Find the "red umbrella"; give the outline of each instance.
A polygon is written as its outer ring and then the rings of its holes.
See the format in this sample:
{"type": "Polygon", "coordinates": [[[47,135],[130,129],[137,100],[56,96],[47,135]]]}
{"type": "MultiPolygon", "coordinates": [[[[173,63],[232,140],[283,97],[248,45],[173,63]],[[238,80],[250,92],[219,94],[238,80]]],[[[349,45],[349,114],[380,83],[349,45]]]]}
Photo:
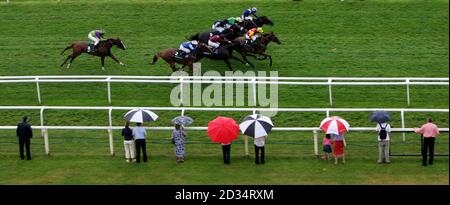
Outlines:
{"type": "Polygon", "coordinates": [[[321,122],[320,127],[323,131],[324,132],[328,134],[334,134],[339,135],[348,132],[350,126],[349,123],[340,117],[338,116],[331,116],[327,118],[326,118],[321,122]]]}
{"type": "Polygon", "coordinates": [[[234,119],[226,117],[223,117],[219,116],[213,120],[208,123],[208,126],[207,133],[213,142],[227,144],[234,140],[236,140],[240,130],[238,125],[234,119]]]}

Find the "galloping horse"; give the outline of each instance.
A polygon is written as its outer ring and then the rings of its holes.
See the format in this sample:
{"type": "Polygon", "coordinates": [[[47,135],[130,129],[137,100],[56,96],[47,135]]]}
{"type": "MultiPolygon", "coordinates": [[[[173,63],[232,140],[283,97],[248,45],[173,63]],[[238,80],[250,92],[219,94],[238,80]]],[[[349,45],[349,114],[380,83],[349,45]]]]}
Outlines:
{"type": "Polygon", "coordinates": [[[261,16],[259,17],[254,19],[253,21],[249,20],[245,20],[243,24],[243,26],[246,30],[250,30],[250,29],[258,27],[262,27],[264,25],[269,25],[273,26],[275,24],[266,16],[261,16]]]}
{"type": "MultiPolygon", "coordinates": [[[[225,29],[224,32],[221,33],[220,36],[227,40],[233,40],[238,37],[244,35],[244,33],[240,26],[234,25],[232,25],[229,29],[225,29]]],[[[203,42],[207,44],[208,42],[208,40],[211,35],[212,31],[203,31],[205,32],[200,32],[193,35],[189,37],[186,38],[189,40],[197,40],[203,42]]]]}
{"type": "Polygon", "coordinates": [[[102,70],[104,70],[104,60],[106,56],[108,56],[118,63],[123,66],[125,66],[125,64],[115,58],[115,56],[111,53],[111,49],[114,45],[121,49],[125,51],[126,47],[123,43],[119,38],[115,39],[109,38],[111,39],[103,40],[105,41],[100,41],[98,45],[97,46],[97,51],[95,52],[87,52],[87,47],[88,49],[89,43],[87,42],[79,42],[73,43],[65,48],[61,53],[61,55],[67,50],[71,48],[73,49],[72,54],[69,55],[66,59],[61,65],[61,67],[71,58],[70,62],[68,63],[67,68],[69,68],[74,59],[83,53],[87,53],[92,55],[94,56],[98,56],[101,58],[102,70]]]}
{"type": "Polygon", "coordinates": [[[245,44],[245,37],[240,37],[234,40],[233,43],[235,47],[237,52],[244,56],[251,56],[258,60],[264,60],[268,58],[269,58],[270,62],[270,67],[272,67],[272,59],[271,55],[265,53],[267,47],[270,42],[274,42],[278,44],[282,44],[281,43],[277,36],[272,32],[269,33],[265,34],[262,35],[262,36],[259,41],[259,42],[254,45],[253,49],[248,48],[245,44]],[[251,55],[255,54],[263,56],[265,58],[258,58],[254,55],[251,55]],[[252,53],[252,54],[248,54],[248,53],[252,53]]]}
{"type": "Polygon", "coordinates": [[[184,66],[182,67],[189,66],[191,73],[193,70],[193,63],[198,61],[203,56],[201,55],[205,52],[211,52],[211,51],[206,44],[199,42],[198,47],[191,56],[194,56],[192,57],[184,58],[184,57],[181,59],[175,58],[175,53],[180,49],[174,48],[169,48],[155,54],[151,63],[152,65],[156,63],[159,57],[160,57],[166,61],[170,66],[172,68],[173,72],[177,71],[176,65],[174,64],[181,64],[184,66]]]}
{"type": "Polygon", "coordinates": [[[245,65],[250,65],[253,67],[255,66],[249,62],[246,58],[245,55],[242,55],[244,61],[232,55],[234,45],[231,43],[226,42],[228,41],[224,41],[220,42],[220,47],[218,47],[216,51],[211,53],[202,53],[204,54],[200,57],[205,57],[214,60],[223,60],[226,64],[227,65],[229,70],[233,72],[233,70],[230,64],[229,59],[232,59],[240,62],[244,64],[245,65]]]}

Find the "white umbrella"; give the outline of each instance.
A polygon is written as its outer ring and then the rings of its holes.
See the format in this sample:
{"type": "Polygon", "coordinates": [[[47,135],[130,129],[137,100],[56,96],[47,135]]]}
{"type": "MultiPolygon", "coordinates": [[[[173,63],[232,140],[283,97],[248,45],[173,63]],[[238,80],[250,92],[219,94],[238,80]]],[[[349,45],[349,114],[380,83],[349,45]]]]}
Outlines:
{"type": "Polygon", "coordinates": [[[267,136],[268,134],[271,130],[273,126],[273,124],[270,118],[268,117],[257,114],[253,114],[255,115],[250,115],[246,117],[242,123],[240,125],[241,132],[246,135],[256,138],[267,136]]]}
{"type": "Polygon", "coordinates": [[[149,121],[156,121],[158,117],[154,112],[147,110],[140,109],[138,108],[139,109],[134,109],[128,112],[124,115],[124,118],[128,121],[133,122],[137,122],[141,123],[149,121]]]}

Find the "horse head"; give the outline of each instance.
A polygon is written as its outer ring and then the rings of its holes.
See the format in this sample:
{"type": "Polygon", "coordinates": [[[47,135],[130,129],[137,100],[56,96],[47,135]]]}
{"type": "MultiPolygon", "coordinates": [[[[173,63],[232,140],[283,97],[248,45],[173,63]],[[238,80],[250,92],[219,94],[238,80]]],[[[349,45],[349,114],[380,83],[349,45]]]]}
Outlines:
{"type": "Polygon", "coordinates": [[[111,45],[113,45],[119,48],[120,49],[125,50],[126,48],[126,47],[122,40],[119,39],[121,38],[116,38],[118,39],[109,39],[107,40],[113,44],[111,45]]]}
{"type": "Polygon", "coordinates": [[[264,25],[269,25],[273,26],[275,24],[266,16],[262,16],[258,17],[255,21],[255,23],[258,27],[262,27],[264,25]]]}
{"type": "Polygon", "coordinates": [[[272,32],[265,34],[263,34],[263,40],[268,39],[266,40],[268,44],[268,42],[273,42],[279,44],[281,44],[281,42],[276,35],[272,32]]]}

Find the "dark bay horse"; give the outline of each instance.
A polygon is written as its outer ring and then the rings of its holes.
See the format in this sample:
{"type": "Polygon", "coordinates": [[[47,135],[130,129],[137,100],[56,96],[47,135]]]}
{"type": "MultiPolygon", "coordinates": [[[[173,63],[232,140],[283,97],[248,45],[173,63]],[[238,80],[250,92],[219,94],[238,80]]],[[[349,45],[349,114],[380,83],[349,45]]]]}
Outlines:
{"type": "Polygon", "coordinates": [[[253,49],[248,48],[250,47],[245,46],[245,37],[240,37],[234,40],[233,43],[235,47],[237,52],[241,53],[241,55],[250,56],[254,57],[258,60],[264,60],[268,58],[269,58],[270,62],[270,67],[272,67],[272,59],[271,55],[265,53],[269,43],[272,42],[279,44],[281,44],[281,43],[277,36],[272,32],[266,34],[265,35],[264,33],[258,42],[254,45],[253,49]],[[263,58],[258,58],[254,55],[251,54],[255,54],[263,56],[263,58]]]}
{"type": "Polygon", "coordinates": [[[175,58],[175,53],[180,49],[174,48],[169,48],[155,54],[151,63],[153,65],[157,62],[158,58],[162,58],[163,59],[169,64],[172,69],[173,73],[179,69],[176,66],[176,64],[180,64],[184,66],[182,67],[188,66],[191,72],[193,71],[193,63],[199,61],[197,60],[201,59],[204,52],[211,52],[211,51],[207,45],[203,43],[199,42],[198,47],[192,54],[193,58],[192,57],[186,58],[183,57],[182,59],[175,58]]]}
{"type": "Polygon", "coordinates": [[[101,58],[102,70],[104,70],[104,60],[106,56],[108,56],[118,63],[123,66],[125,66],[125,64],[115,58],[115,56],[111,53],[111,49],[114,45],[115,46],[125,51],[126,47],[123,43],[119,38],[115,39],[111,38],[106,40],[100,41],[98,45],[97,46],[97,51],[95,52],[90,52],[88,53],[87,50],[89,43],[87,42],[79,42],[73,43],[65,48],[61,53],[61,55],[67,50],[71,48],[72,48],[72,54],[69,55],[61,65],[61,67],[70,59],[71,59],[67,66],[68,69],[74,60],[74,59],[83,53],[87,53],[90,54],[94,56],[98,56],[101,58]]]}
{"type": "Polygon", "coordinates": [[[205,57],[214,60],[223,60],[226,64],[227,65],[229,70],[233,72],[233,70],[230,64],[229,59],[232,59],[240,62],[245,65],[250,65],[253,67],[255,66],[252,64],[247,60],[245,55],[242,55],[244,61],[234,56],[233,55],[233,49],[234,45],[230,42],[229,44],[227,41],[222,41],[216,51],[211,53],[205,53],[200,57],[205,57]]]}
{"type": "MultiPolygon", "coordinates": [[[[222,37],[227,40],[233,40],[236,38],[245,34],[244,29],[241,29],[241,27],[237,25],[232,25],[229,29],[225,29],[220,35],[222,37]]],[[[205,32],[200,32],[193,35],[189,37],[186,38],[189,40],[197,40],[203,42],[207,44],[208,42],[208,40],[211,35],[212,31],[203,31],[205,32]]]]}
{"type": "Polygon", "coordinates": [[[257,18],[252,19],[254,20],[253,21],[249,20],[245,20],[243,24],[243,26],[246,30],[250,30],[250,29],[258,27],[262,27],[264,25],[269,25],[273,26],[275,24],[266,16],[261,16],[257,18]]]}

